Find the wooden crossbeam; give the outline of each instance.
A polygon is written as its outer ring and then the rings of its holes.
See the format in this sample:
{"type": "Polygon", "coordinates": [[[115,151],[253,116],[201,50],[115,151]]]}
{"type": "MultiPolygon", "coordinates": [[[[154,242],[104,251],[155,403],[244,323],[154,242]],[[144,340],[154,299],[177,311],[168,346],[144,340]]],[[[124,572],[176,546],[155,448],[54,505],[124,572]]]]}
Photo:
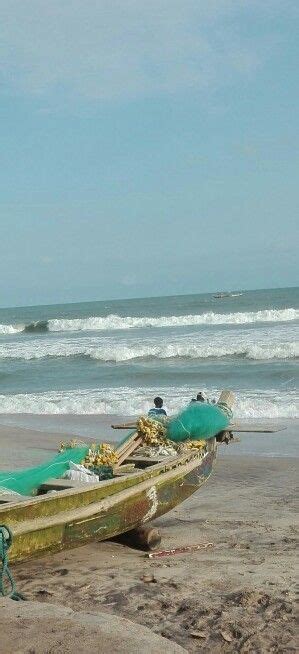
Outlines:
{"type": "Polygon", "coordinates": [[[228,426],[227,430],[236,433],[246,433],[244,432],[253,433],[276,433],[285,430],[286,426],[282,425],[282,426],[278,425],[264,424],[266,425],[240,423],[236,424],[233,423],[228,426]]]}

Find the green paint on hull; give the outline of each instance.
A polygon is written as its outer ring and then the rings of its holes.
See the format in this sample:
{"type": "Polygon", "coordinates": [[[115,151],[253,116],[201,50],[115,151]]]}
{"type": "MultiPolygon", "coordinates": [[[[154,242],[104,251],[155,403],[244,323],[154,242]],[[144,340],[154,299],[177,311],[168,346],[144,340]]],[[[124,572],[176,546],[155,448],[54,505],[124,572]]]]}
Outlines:
{"type": "Polygon", "coordinates": [[[170,464],[160,464],[140,473],[121,479],[113,488],[113,492],[109,494],[99,486],[91,490],[77,491],[60,491],[53,499],[46,496],[30,500],[31,504],[25,508],[24,504],[10,508],[0,509],[0,522],[10,526],[14,534],[14,540],[10,553],[10,561],[17,561],[33,557],[46,552],[79,546],[92,540],[105,540],[135,528],[167,512],[182,502],[199,488],[211,474],[216,452],[214,447],[201,460],[197,453],[191,452],[188,456],[178,457],[170,464]],[[50,500],[51,511],[44,506],[50,500]]]}

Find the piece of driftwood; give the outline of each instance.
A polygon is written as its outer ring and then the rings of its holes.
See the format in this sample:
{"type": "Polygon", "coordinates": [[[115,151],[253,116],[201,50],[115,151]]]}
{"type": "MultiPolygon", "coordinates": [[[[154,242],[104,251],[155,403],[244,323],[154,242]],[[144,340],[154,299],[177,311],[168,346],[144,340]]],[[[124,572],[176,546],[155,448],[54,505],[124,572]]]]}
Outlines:
{"type": "Polygon", "coordinates": [[[144,526],[139,527],[123,534],[117,538],[118,541],[136,548],[143,550],[154,550],[161,542],[161,534],[157,528],[144,526]]]}
{"type": "Polygon", "coordinates": [[[213,543],[203,543],[196,545],[184,546],[171,549],[167,550],[163,550],[157,551],[147,554],[147,558],[157,558],[170,556],[178,554],[194,552],[203,549],[207,549],[213,547],[213,543]]]}

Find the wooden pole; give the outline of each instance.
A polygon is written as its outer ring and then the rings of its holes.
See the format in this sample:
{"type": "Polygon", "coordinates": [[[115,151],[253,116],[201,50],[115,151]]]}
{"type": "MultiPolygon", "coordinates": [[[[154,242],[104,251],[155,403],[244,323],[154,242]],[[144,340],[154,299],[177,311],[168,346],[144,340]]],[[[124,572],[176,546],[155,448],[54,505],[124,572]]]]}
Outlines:
{"type": "Polygon", "coordinates": [[[143,440],[141,436],[139,436],[137,432],[136,432],[131,439],[130,439],[126,442],[117,450],[118,458],[118,465],[122,465],[120,464],[127,459],[129,455],[130,455],[142,444],[143,440]]]}
{"type": "Polygon", "coordinates": [[[218,400],[217,404],[225,404],[230,408],[232,408],[233,405],[235,400],[234,394],[229,390],[225,390],[223,391],[222,391],[218,400]]]}

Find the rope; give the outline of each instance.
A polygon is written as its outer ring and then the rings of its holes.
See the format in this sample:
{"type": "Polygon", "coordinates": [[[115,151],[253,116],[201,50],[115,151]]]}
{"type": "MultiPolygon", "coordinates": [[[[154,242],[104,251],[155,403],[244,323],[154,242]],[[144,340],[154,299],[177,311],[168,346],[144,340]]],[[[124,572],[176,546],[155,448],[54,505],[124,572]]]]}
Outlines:
{"type": "Polygon", "coordinates": [[[179,418],[178,421],[182,428],[188,435],[189,437],[191,436],[191,432],[188,430],[187,429],[184,425],[182,421],[179,418]]]}
{"type": "Polygon", "coordinates": [[[22,594],[17,592],[14,579],[9,567],[8,551],[12,543],[13,538],[11,530],[5,525],[0,525],[0,562],[1,566],[0,575],[0,595],[9,597],[12,599],[17,601],[26,599],[22,594]]]}

